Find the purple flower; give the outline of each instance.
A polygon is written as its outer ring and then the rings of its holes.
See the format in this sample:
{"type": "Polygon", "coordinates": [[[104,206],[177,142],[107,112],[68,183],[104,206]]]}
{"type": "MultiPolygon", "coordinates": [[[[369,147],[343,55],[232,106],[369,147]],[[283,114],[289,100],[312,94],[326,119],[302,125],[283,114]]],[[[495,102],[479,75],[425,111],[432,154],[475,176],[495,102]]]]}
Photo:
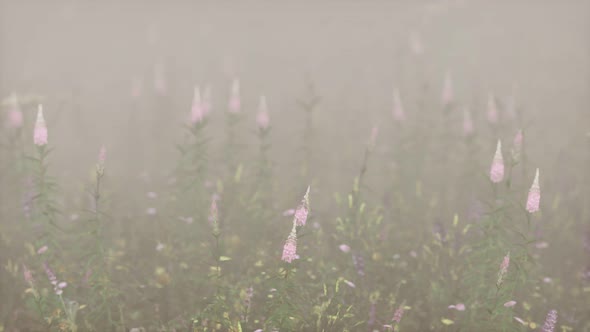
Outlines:
{"type": "Polygon", "coordinates": [[[294,224],[292,229],[283,247],[282,260],[288,263],[290,263],[295,259],[297,259],[297,252],[296,254],[297,246],[297,242],[296,225],[294,224]]]}
{"type": "Polygon", "coordinates": [[[557,311],[555,310],[551,310],[548,314],[546,318],[546,320],[542,328],[541,329],[542,332],[553,332],[557,321],[557,311]]]}

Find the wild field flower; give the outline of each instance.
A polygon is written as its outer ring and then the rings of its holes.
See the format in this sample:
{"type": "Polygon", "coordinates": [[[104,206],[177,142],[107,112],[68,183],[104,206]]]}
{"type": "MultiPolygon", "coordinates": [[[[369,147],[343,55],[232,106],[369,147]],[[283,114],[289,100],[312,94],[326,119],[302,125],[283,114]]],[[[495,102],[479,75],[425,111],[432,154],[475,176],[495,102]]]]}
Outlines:
{"type": "Polygon", "coordinates": [[[296,224],[294,223],[291,231],[283,247],[282,260],[288,263],[290,263],[295,259],[297,259],[297,239],[296,224]]]}
{"type": "Polygon", "coordinates": [[[472,120],[470,111],[466,108],[465,107],[463,114],[463,132],[464,136],[469,136],[473,134],[474,130],[473,122],[472,120]]]}
{"type": "Polygon", "coordinates": [[[489,93],[488,97],[487,108],[487,119],[489,123],[493,124],[497,124],[498,122],[498,112],[495,97],[492,93],[489,93]]]}
{"type": "Polygon", "coordinates": [[[96,166],[97,172],[100,175],[104,174],[105,165],[106,159],[106,150],[105,146],[101,146],[98,156],[98,161],[96,166]]]}
{"type": "Polygon", "coordinates": [[[522,149],[523,138],[523,134],[522,130],[519,130],[516,134],[513,141],[513,146],[511,152],[512,158],[514,162],[518,161],[520,157],[522,149]]]}
{"type": "Polygon", "coordinates": [[[379,130],[378,126],[373,126],[371,132],[367,145],[368,149],[373,151],[376,145],[376,141],[378,136],[379,130]]]}
{"type": "Polygon", "coordinates": [[[501,261],[500,268],[498,274],[497,287],[501,287],[500,286],[503,282],[508,271],[508,270],[510,263],[510,254],[509,251],[505,257],[504,257],[502,263],[501,261]]]}
{"type": "Polygon", "coordinates": [[[415,56],[419,56],[423,54],[424,52],[424,48],[420,34],[415,31],[410,34],[409,42],[410,44],[410,48],[412,52],[415,56]]]}
{"type": "Polygon", "coordinates": [[[404,306],[402,305],[401,304],[395,312],[392,321],[396,322],[398,324],[400,323],[402,318],[404,314],[404,306]]]}
{"type": "Polygon", "coordinates": [[[454,309],[458,311],[465,311],[466,307],[463,303],[459,303],[455,305],[449,305],[448,308],[450,309],[454,309]]]}
{"type": "Polygon", "coordinates": [[[453,101],[454,95],[453,89],[453,85],[451,73],[450,71],[447,71],[445,75],[443,86],[442,95],[441,97],[443,105],[446,106],[450,105],[453,101]]]}
{"type": "Polygon", "coordinates": [[[539,210],[540,198],[541,196],[539,182],[539,170],[537,167],[534,180],[532,185],[529,191],[526,205],[526,209],[529,213],[533,213],[538,211],[539,210]]]}
{"type": "Polygon", "coordinates": [[[405,120],[405,114],[404,109],[399,90],[400,89],[396,88],[394,89],[393,98],[393,111],[392,109],[394,119],[399,122],[401,122],[405,120]]]}
{"type": "Polygon", "coordinates": [[[63,288],[67,287],[67,283],[63,281],[60,282],[57,278],[55,274],[48,265],[48,264],[44,262],[43,267],[47,275],[50,282],[54,287],[54,291],[57,295],[61,295],[63,292],[63,288]]]}
{"type": "Polygon", "coordinates": [[[43,109],[42,105],[38,105],[38,111],[36,121],[34,129],[34,144],[38,146],[45,146],[48,142],[48,133],[46,123],[43,114],[43,109]]]}
{"type": "Polygon", "coordinates": [[[31,287],[33,283],[33,278],[32,273],[27,267],[27,266],[23,264],[23,274],[25,282],[27,282],[31,287]]]}
{"type": "Polygon", "coordinates": [[[306,223],[308,216],[310,208],[309,195],[310,187],[308,186],[307,190],[300,204],[296,209],[294,213],[294,221],[297,227],[298,226],[304,226],[306,223]]]}
{"type": "Polygon", "coordinates": [[[504,176],[504,165],[502,153],[501,142],[502,141],[498,140],[497,145],[496,151],[493,159],[490,171],[490,178],[493,183],[498,183],[502,181],[504,176]]]}
{"type": "Polygon", "coordinates": [[[212,110],[211,89],[210,85],[206,85],[203,92],[202,104],[204,115],[208,115],[211,111],[212,110]]]}
{"type": "Polygon", "coordinates": [[[504,302],[504,307],[514,307],[512,306],[516,305],[517,302],[512,300],[510,301],[509,301],[505,303],[504,302]]]}
{"type": "Polygon", "coordinates": [[[268,108],[266,98],[263,94],[260,98],[258,112],[256,119],[256,122],[258,127],[260,131],[265,131],[269,128],[270,120],[268,112],[268,108]]]}
{"type": "Polygon", "coordinates": [[[240,90],[240,85],[239,81],[236,77],[232,82],[231,93],[229,103],[229,109],[230,113],[239,113],[241,109],[240,90]]]}
{"type": "Polygon", "coordinates": [[[554,329],[557,322],[557,311],[555,310],[551,310],[548,314],[546,318],[545,322],[542,328],[541,329],[542,332],[554,332],[554,329]]]}
{"type": "Polygon", "coordinates": [[[45,245],[41,247],[37,250],[37,254],[41,255],[42,254],[46,252],[47,252],[48,248],[48,247],[49,246],[45,245]]]}
{"type": "Polygon", "coordinates": [[[345,244],[341,244],[339,247],[339,248],[342,252],[346,253],[350,252],[351,249],[350,246],[349,246],[345,244]]]}
{"type": "Polygon", "coordinates": [[[202,105],[200,90],[198,86],[197,85],[194,89],[192,105],[191,110],[190,123],[193,125],[200,123],[203,121],[205,113],[203,109],[203,103],[202,105]]]}

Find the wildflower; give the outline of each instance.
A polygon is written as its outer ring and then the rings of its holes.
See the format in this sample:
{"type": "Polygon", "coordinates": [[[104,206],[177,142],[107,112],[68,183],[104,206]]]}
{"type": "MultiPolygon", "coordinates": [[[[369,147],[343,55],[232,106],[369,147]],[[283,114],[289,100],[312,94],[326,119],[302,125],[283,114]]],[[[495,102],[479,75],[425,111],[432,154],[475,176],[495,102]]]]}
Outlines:
{"type": "Polygon", "coordinates": [[[400,323],[404,313],[404,310],[403,305],[400,305],[396,311],[395,310],[394,316],[392,320],[396,322],[398,324],[400,323]]]}
{"type": "Polygon", "coordinates": [[[100,149],[98,157],[98,162],[96,166],[97,172],[100,175],[104,174],[104,170],[106,158],[106,149],[103,145],[100,149]]]}
{"type": "Polygon", "coordinates": [[[512,307],[518,302],[511,300],[513,301],[509,301],[505,303],[504,302],[504,307],[512,307]]]}
{"type": "Polygon", "coordinates": [[[361,255],[357,254],[353,254],[352,256],[353,264],[359,276],[363,276],[365,275],[364,268],[365,264],[364,263],[364,259],[361,255]]]}
{"type": "Polygon", "coordinates": [[[442,102],[444,106],[446,106],[450,105],[453,101],[453,84],[451,75],[450,71],[447,71],[445,76],[442,94],[442,102]]]}
{"type": "Polygon", "coordinates": [[[490,173],[490,178],[492,182],[497,183],[501,182],[504,176],[504,165],[501,148],[501,142],[502,141],[498,140],[497,147],[492,163],[490,173]]]}
{"type": "Polygon", "coordinates": [[[239,113],[241,108],[240,93],[240,86],[239,81],[236,77],[233,81],[231,90],[231,94],[229,102],[229,109],[230,113],[239,113]]]}
{"type": "Polygon", "coordinates": [[[297,241],[296,224],[294,223],[291,231],[283,247],[282,260],[288,263],[290,263],[295,259],[297,258],[296,250],[297,248],[297,241]]]}
{"type": "Polygon", "coordinates": [[[420,34],[418,32],[414,32],[410,34],[410,40],[409,38],[410,46],[411,50],[414,55],[419,56],[423,54],[424,52],[424,47],[421,38],[420,34]]]}
{"type": "Polygon", "coordinates": [[[208,115],[211,111],[212,110],[211,93],[211,87],[208,85],[204,87],[202,105],[204,115],[208,115]]]}
{"type": "Polygon", "coordinates": [[[548,314],[546,318],[545,322],[542,328],[541,329],[542,332],[553,332],[557,321],[557,311],[555,310],[551,310],[548,314]]]}
{"type": "Polygon", "coordinates": [[[393,95],[393,115],[394,119],[400,122],[404,121],[405,119],[405,114],[402,102],[400,95],[399,89],[395,88],[393,95]]]}
{"type": "Polygon", "coordinates": [[[270,121],[267,104],[265,96],[260,96],[259,108],[256,120],[259,130],[263,132],[267,130],[269,126],[270,121]]]}
{"type": "Polygon", "coordinates": [[[348,285],[348,286],[352,288],[356,288],[356,285],[352,282],[345,279],[346,280],[343,280],[344,283],[348,285]]]}
{"type": "Polygon", "coordinates": [[[342,252],[346,253],[350,252],[350,246],[349,246],[345,244],[341,244],[339,247],[339,248],[342,252]]]}
{"type": "Polygon", "coordinates": [[[23,264],[23,271],[24,279],[28,284],[32,286],[33,281],[32,272],[28,269],[26,265],[23,264]]]}
{"type": "Polygon", "coordinates": [[[467,108],[464,109],[463,118],[463,132],[464,136],[469,136],[473,134],[474,130],[473,122],[472,121],[471,114],[467,108]]]}
{"type": "Polygon", "coordinates": [[[465,311],[466,308],[464,304],[463,303],[459,303],[455,305],[449,305],[448,308],[450,309],[454,309],[458,311],[465,311]]]}
{"type": "Polygon", "coordinates": [[[63,281],[59,281],[54,273],[48,265],[47,263],[43,263],[43,267],[47,275],[50,282],[54,287],[54,291],[57,295],[61,295],[63,292],[63,288],[67,287],[67,283],[63,281]]]}
{"type": "Polygon", "coordinates": [[[538,211],[539,209],[540,197],[539,174],[539,170],[537,167],[535,177],[532,185],[529,191],[526,205],[526,209],[529,213],[533,213],[538,211]]]}
{"type": "Polygon", "coordinates": [[[167,86],[166,82],[164,69],[164,65],[160,63],[159,63],[155,65],[154,70],[154,89],[161,95],[165,95],[167,91],[167,86]]]}
{"type": "Polygon", "coordinates": [[[205,112],[204,114],[203,105],[201,99],[200,91],[198,86],[194,87],[194,92],[191,111],[190,123],[194,125],[202,122],[204,118],[205,112]]]}
{"type": "Polygon", "coordinates": [[[217,202],[217,198],[213,196],[212,201],[210,206],[209,221],[213,229],[213,232],[214,236],[218,236],[220,234],[219,221],[217,202]]]}
{"type": "Polygon", "coordinates": [[[498,112],[494,95],[490,92],[488,97],[487,112],[487,120],[492,124],[496,124],[498,121],[498,112]]]}
{"type": "Polygon", "coordinates": [[[37,250],[37,254],[40,254],[38,255],[45,253],[48,249],[48,245],[47,247],[46,245],[41,247],[37,250]]]}
{"type": "Polygon", "coordinates": [[[373,150],[375,148],[377,136],[378,136],[379,129],[377,126],[373,126],[372,131],[371,129],[371,134],[369,138],[368,144],[367,146],[369,150],[373,150]]]}
{"type": "Polygon", "coordinates": [[[523,136],[522,130],[519,130],[516,134],[513,141],[513,146],[511,152],[512,158],[515,163],[519,160],[522,148],[523,136]]]}
{"type": "Polygon", "coordinates": [[[304,226],[306,223],[310,209],[309,196],[310,187],[308,186],[307,190],[300,204],[296,209],[294,215],[294,221],[297,227],[298,226],[304,226]]]}
{"type": "Polygon", "coordinates": [[[142,83],[141,79],[136,77],[136,78],[133,79],[131,83],[131,96],[136,99],[140,97],[142,92],[142,83]]]}
{"type": "Polygon", "coordinates": [[[498,276],[497,287],[500,287],[508,271],[509,266],[510,262],[510,253],[508,252],[506,256],[504,258],[500,266],[500,271],[499,269],[498,276]]]}
{"type": "Polygon", "coordinates": [[[43,109],[42,105],[38,105],[38,111],[36,121],[34,129],[34,144],[38,146],[45,146],[48,142],[48,133],[46,124],[45,120],[43,116],[43,109]]]}
{"type": "Polygon", "coordinates": [[[21,111],[20,111],[18,99],[17,95],[14,92],[9,100],[10,104],[10,109],[8,115],[7,127],[15,129],[22,127],[23,123],[23,115],[21,111]]]}

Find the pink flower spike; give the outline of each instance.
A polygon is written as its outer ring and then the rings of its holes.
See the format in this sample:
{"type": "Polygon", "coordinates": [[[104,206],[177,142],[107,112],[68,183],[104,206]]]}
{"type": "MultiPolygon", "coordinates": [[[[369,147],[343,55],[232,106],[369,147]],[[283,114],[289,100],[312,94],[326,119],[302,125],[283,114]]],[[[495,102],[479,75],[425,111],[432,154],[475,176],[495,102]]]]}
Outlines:
{"type": "Polygon", "coordinates": [[[393,116],[395,120],[399,122],[403,122],[405,119],[405,114],[399,90],[398,88],[394,89],[393,98],[393,116]]]}
{"type": "Polygon", "coordinates": [[[239,81],[236,77],[232,83],[231,93],[229,103],[229,109],[230,113],[239,113],[241,109],[240,92],[240,85],[239,81]]]}
{"type": "Polygon", "coordinates": [[[491,92],[488,97],[487,112],[487,120],[492,124],[496,124],[498,121],[498,112],[494,95],[491,92]]]}
{"type": "Polygon", "coordinates": [[[193,101],[192,102],[191,113],[190,122],[192,125],[203,122],[204,117],[205,113],[203,109],[199,87],[197,85],[194,89],[193,101]]]}
{"type": "Polygon", "coordinates": [[[23,271],[24,279],[27,283],[32,284],[33,282],[32,272],[28,269],[26,265],[23,264],[23,271]]]}
{"type": "Polygon", "coordinates": [[[447,71],[445,76],[443,88],[442,93],[442,102],[444,106],[447,106],[453,102],[454,95],[453,90],[453,84],[451,75],[450,71],[447,71]]]}
{"type": "Polygon", "coordinates": [[[294,223],[291,231],[283,247],[282,260],[288,263],[290,263],[295,259],[298,257],[296,252],[297,248],[297,243],[296,224],[294,223]]]}
{"type": "Polygon", "coordinates": [[[509,301],[505,303],[504,302],[504,307],[512,307],[518,302],[514,301],[509,301]]]}
{"type": "Polygon", "coordinates": [[[424,48],[420,34],[415,31],[410,34],[410,40],[409,38],[410,46],[411,50],[414,55],[419,56],[423,54],[424,52],[424,48]]]}
{"type": "Polygon", "coordinates": [[[256,118],[256,122],[259,129],[259,130],[264,131],[268,129],[270,122],[270,120],[268,112],[268,108],[266,100],[266,97],[264,95],[260,96],[260,97],[258,113],[256,118]]]}
{"type": "Polygon", "coordinates": [[[404,313],[404,310],[403,305],[400,305],[396,311],[395,310],[394,316],[392,320],[399,324],[400,323],[404,313]]]}
{"type": "Polygon", "coordinates": [[[473,122],[472,121],[471,114],[467,108],[464,109],[463,118],[463,132],[464,136],[469,136],[473,134],[474,130],[473,122]]]}
{"type": "Polygon", "coordinates": [[[508,271],[508,270],[510,263],[510,255],[509,251],[505,257],[504,257],[502,262],[500,266],[500,271],[499,269],[498,276],[497,287],[500,287],[508,271]]]}
{"type": "Polygon", "coordinates": [[[526,205],[526,209],[529,213],[533,213],[538,211],[539,210],[540,198],[541,196],[539,182],[539,170],[537,167],[534,180],[529,192],[526,205]]]}
{"type": "Polygon", "coordinates": [[[491,169],[490,172],[490,178],[493,183],[498,183],[502,181],[504,176],[504,164],[502,154],[501,146],[501,142],[502,141],[498,140],[497,147],[492,163],[491,169]]]}
{"type": "Polygon", "coordinates": [[[34,144],[38,146],[45,146],[48,142],[48,133],[46,124],[45,120],[43,116],[43,108],[41,104],[38,107],[38,111],[35,125],[34,130],[34,144]]]}
{"type": "Polygon", "coordinates": [[[554,332],[554,329],[557,322],[557,311],[555,310],[551,310],[548,314],[546,318],[546,320],[542,328],[541,327],[541,332],[554,332]]]}
{"type": "Polygon", "coordinates": [[[206,85],[203,92],[203,96],[202,104],[204,115],[208,115],[211,111],[212,110],[211,91],[211,87],[208,85],[206,85]]]}
{"type": "Polygon", "coordinates": [[[308,186],[307,190],[300,204],[295,211],[294,216],[294,222],[296,226],[304,226],[306,223],[308,216],[310,207],[309,200],[309,193],[310,187],[308,186]]]}

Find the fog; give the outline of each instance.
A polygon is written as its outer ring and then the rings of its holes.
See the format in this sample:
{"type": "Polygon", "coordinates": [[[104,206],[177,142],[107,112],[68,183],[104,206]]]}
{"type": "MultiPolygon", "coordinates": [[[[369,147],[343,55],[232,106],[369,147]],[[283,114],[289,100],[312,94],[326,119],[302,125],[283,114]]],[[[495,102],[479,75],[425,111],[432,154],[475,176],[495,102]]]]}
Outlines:
{"type": "Polygon", "coordinates": [[[0,1],[0,331],[500,331],[590,331],[590,4],[586,1],[190,1],[0,1]],[[40,106],[47,131],[46,143],[38,133],[40,106]],[[298,254],[289,260],[288,243],[295,236],[298,254]],[[540,207],[529,201],[540,185],[540,207]],[[498,150],[503,172],[497,173],[498,150]],[[501,272],[507,256],[512,264],[501,272]]]}

